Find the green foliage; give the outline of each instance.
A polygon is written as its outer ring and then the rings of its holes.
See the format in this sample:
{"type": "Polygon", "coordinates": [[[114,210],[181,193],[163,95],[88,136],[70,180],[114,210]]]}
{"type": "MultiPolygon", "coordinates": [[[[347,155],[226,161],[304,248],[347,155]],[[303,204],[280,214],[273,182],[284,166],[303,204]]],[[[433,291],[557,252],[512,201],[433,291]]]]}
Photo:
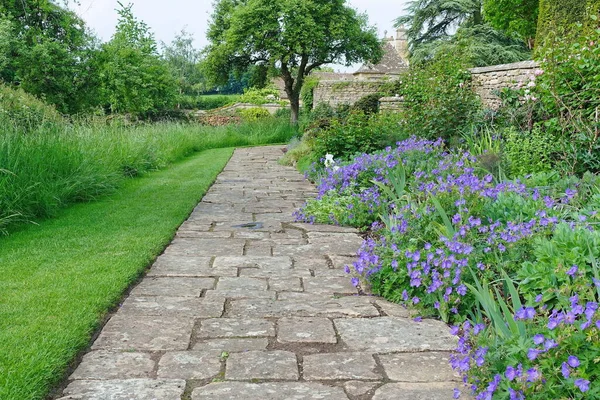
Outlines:
{"type": "Polygon", "coordinates": [[[541,48],[548,46],[547,40],[555,40],[559,37],[564,37],[565,34],[570,34],[575,26],[586,19],[587,0],[540,0],[536,42],[536,47],[541,48]]]}
{"type": "Polygon", "coordinates": [[[178,103],[183,102],[183,96],[198,92],[198,89],[206,89],[207,83],[198,65],[200,58],[200,51],[195,49],[193,45],[194,37],[184,29],[176,36],[169,46],[162,42],[163,52],[163,57],[168,64],[177,82],[179,93],[178,103]]]}
{"type": "Polygon", "coordinates": [[[272,118],[272,117],[268,110],[260,107],[255,107],[251,108],[239,109],[239,113],[243,120],[251,122],[266,119],[272,118]]]}
{"type": "Polygon", "coordinates": [[[302,100],[304,108],[309,111],[313,109],[314,105],[314,89],[318,86],[319,82],[319,78],[312,76],[308,76],[306,79],[304,84],[301,90],[300,97],[302,100]]]}
{"type": "Polygon", "coordinates": [[[264,65],[279,69],[289,95],[292,110],[291,121],[294,125],[298,121],[300,93],[306,77],[314,70],[326,64],[340,62],[349,65],[363,60],[376,61],[382,57],[382,47],[374,28],[367,25],[366,15],[360,15],[343,0],[283,0],[275,2],[268,0],[250,0],[246,1],[220,0],[215,3],[215,8],[207,34],[209,41],[205,66],[210,77],[218,83],[224,83],[229,77],[231,71],[243,72],[251,65],[264,65]]]}
{"type": "Polygon", "coordinates": [[[551,133],[537,126],[530,132],[519,131],[514,128],[508,128],[501,133],[504,140],[504,156],[512,175],[516,177],[539,172],[551,171],[553,167],[553,160],[559,149],[558,143],[555,137],[551,133]]]}
{"type": "Polygon", "coordinates": [[[240,96],[239,101],[242,103],[246,103],[258,105],[261,105],[275,102],[279,100],[279,93],[278,89],[271,87],[267,88],[260,89],[256,88],[250,88],[245,90],[243,95],[240,96]]]}
{"type": "Polygon", "coordinates": [[[240,95],[202,95],[196,96],[192,95],[183,96],[180,100],[181,109],[211,110],[231,105],[240,101],[240,95]]]}
{"type": "Polygon", "coordinates": [[[376,94],[372,94],[364,96],[352,105],[352,109],[362,112],[366,115],[375,114],[379,112],[379,99],[383,96],[378,93],[376,94]]]}
{"type": "Polygon", "coordinates": [[[386,147],[393,144],[398,140],[407,137],[401,129],[398,115],[388,113],[367,115],[360,111],[351,111],[346,118],[330,120],[330,125],[316,132],[313,151],[316,159],[322,158],[327,154],[331,154],[336,158],[345,160],[358,153],[372,152],[386,147]]]}
{"type": "Polygon", "coordinates": [[[140,114],[152,111],[157,111],[172,107],[175,103],[177,92],[177,84],[167,64],[159,58],[154,37],[145,23],[137,20],[133,14],[131,5],[118,10],[119,20],[116,32],[111,41],[103,45],[99,58],[99,73],[101,98],[110,112],[140,114]]]}
{"type": "Polygon", "coordinates": [[[18,127],[24,134],[46,126],[58,126],[62,129],[64,122],[62,118],[55,108],[43,102],[19,89],[13,89],[1,84],[0,85],[0,124],[12,127],[18,127]]]}
{"type": "Polygon", "coordinates": [[[471,119],[480,106],[479,100],[470,87],[471,77],[460,60],[449,54],[441,54],[432,63],[421,66],[411,66],[410,70],[398,82],[394,92],[400,94],[404,99],[400,113],[405,121],[402,128],[409,136],[414,135],[432,139],[440,137],[449,140],[453,139],[470,124],[471,119]]]}
{"type": "Polygon", "coordinates": [[[526,43],[530,49],[533,48],[533,43],[536,36],[540,0],[483,0],[484,17],[489,24],[495,28],[504,32],[509,36],[519,38],[526,43]]]}

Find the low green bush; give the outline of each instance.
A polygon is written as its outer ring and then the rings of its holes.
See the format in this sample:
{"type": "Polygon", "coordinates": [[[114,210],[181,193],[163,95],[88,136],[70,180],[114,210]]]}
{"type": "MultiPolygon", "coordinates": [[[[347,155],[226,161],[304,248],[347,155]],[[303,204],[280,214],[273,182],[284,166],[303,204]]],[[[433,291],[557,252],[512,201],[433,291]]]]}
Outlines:
{"type": "Polygon", "coordinates": [[[262,89],[252,88],[245,90],[244,94],[240,96],[239,101],[242,103],[246,103],[258,105],[261,105],[269,103],[278,102],[279,100],[279,89],[271,87],[267,87],[262,89]]]}
{"type": "Polygon", "coordinates": [[[239,95],[207,95],[193,96],[185,95],[180,98],[179,104],[180,108],[185,109],[211,110],[231,105],[239,101],[240,97],[239,95]]]}
{"type": "Polygon", "coordinates": [[[560,148],[560,144],[552,134],[537,126],[530,132],[519,131],[515,128],[508,128],[502,132],[502,136],[504,143],[503,154],[510,170],[511,175],[516,177],[539,172],[552,171],[554,158],[560,148]]]}
{"type": "Polygon", "coordinates": [[[0,120],[3,124],[12,125],[24,131],[33,131],[44,126],[59,126],[65,123],[62,117],[53,106],[49,105],[20,89],[13,89],[0,83],[0,120]]]}
{"type": "Polygon", "coordinates": [[[263,108],[257,107],[241,109],[240,108],[239,113],[243,120],[251,122],[260,120],[264,119],[273,118],[269,111],[263,108]]]}
{"type": "Polygon", "coordinates": [[[383,96],[380,94],[371,94],[362,97],[358,101],[353,104],[352,109],[363,112],[366,115],[379,113],[379,99],[383,96]]]}

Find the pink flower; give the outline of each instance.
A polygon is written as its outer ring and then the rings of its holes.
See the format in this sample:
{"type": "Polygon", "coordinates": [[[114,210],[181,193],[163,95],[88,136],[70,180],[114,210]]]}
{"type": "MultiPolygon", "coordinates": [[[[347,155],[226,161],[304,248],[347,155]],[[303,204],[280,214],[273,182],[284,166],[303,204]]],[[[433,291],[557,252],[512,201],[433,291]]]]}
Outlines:
{"type": "Polygon", "coordinates": [[[541,69],[536,69],[534,72],[534,76],[539,76],[543,74],[545,72],[541,69]]]}

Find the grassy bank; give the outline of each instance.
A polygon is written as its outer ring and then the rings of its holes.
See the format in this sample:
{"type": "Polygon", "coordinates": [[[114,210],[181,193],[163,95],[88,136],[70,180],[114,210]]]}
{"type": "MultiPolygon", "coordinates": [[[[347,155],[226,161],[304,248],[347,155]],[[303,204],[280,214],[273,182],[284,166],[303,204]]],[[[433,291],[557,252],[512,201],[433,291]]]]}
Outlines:
{"type": "Polygon", "coordinates": [[[27,130],[14,123],[0,121],[0,205],[0,231],[9,229],[24,222],[34,221],[53,216],[66,205],[76,202],[90,200],[113,191],[129,177],[140,175],[148,171],[160,169],[196,152],[208,149],[287,142],[294,134],[294,130],[286,121],[278,119],[215,128],[189,124],[166,123],[133,127],[98,125],[71,125],[59,122],[45,123],[27,130]]]}
{"type": "Polygon", "coordinates": [[[78,352],[85,348],[106,311],[116,304],[124,291],[162,250],[224,166],[232,153],[231,149],[208,150],[168,169],[124,182],[121,188],[114,194],[92,203],[76,205],[60,212],[57,218],[46,221],[39,226],[27,226],[8,237],[0,238],[0,344],[0,399],[42,399],[61,378],[68,365],[78,352]]]}

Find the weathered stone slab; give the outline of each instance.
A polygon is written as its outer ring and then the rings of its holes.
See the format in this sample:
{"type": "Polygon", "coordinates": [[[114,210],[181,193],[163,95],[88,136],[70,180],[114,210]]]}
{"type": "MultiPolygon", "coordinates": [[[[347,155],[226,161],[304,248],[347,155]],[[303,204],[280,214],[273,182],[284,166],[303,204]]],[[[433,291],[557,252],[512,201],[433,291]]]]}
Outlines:
{"type": "Polygon", "coordinates": [[[334,322],[341,339],[347,344],[350,349],[367,351],[375,353],[433,351],[451,351],[455,349],[456,340],[449,332],[447,325],[439,321],[427,320],[418,323],[411,320],[392,317],[382,317],[370,319],[335,319],[334,322]]]}
{"type": "Polygon", "coordinates": [[[259,240],[266,239],[269,237],[269,233],[260,231],[261,232],[253,231],[235,231],[234,233],[234,237],[237,238],[250,239],[254,239],[259,240]]]}
{"type": "Polygon", "coordinates": [[[232,299],[269,299],[274,300],[276,297],[276,292],[272,291],[260,290],[207,290],[204,297],[208,300],[223,298],[232,299]]]}
{"type": "Polygon", "coordinates": [[[375,303],[387,316],[405,318],[411,318],[414,312],[403,306],[402,305],[390,302],[381,298],[375,298],[375,303]]]}
{"type": "Polygon", "coordinates": [[[229,312],[229,317],[257,317],[261,318],[293,316],[304,317],[315,317],[319,316],[332,318],[341,317],[370,317],[379,316],[379,312],[372,304],[357,297],[344,297],[339,299],[307,301],[293,300],[270,301],[268,300],[232,300],[229,312]]]}
{"type": "Polygon", "coordinates": [[[449,365],[450,353],[442,352],[425,352],[423,353],[409,353],[380,355],[379,358],[387,376],[393,381],[408,382],[447,382],[461,379],[449,365]]]}
{"type": "Polygon", "coordinates": [[[351,267],[352,269],[352,263],[356,261],[356,256],[343,256],[331,255],[330,259],[333,265],[333,268],[337,269],[341,269],[343,270],[347,265],[351,267]]]}
{"type": "Polygon", "coordinates": [[[205,256],[231,256],[242,255],[245,243],[245,239],[175,239],[171,245],[165,249],[164,255],[182,255],[205,256]]]}
{"type": "Polygon", "coordinates": [[[333,344],[337,343],[336,335],[331,320],[324,318],[311,317],[301,318],[283,318],[278,321],[278,331],[277,340],[281,343],[328,343],[333,344]]]}
{"type": "Polygon", "coordinates": [[[376,371],[377,367],[375,360],[372,355],[365,353],[333,353],[329,354],[317,354],[304,356],[303,363],[303,371],[305,380],[380,380],[384,377],[380,373],[376,371]]]}
{"type": "Polygon", "coordinates": [[[225,277],[219,279],[216,289],[219,290],[233,290],[267,290],[267,279],[260,279],[245,277],[225,277]]]}
{"type": "Polygon", "coordinates": [[[159,361],[157,374],[158,378],[173,379],[207,379],[219,374],[221,367],[220,353],[215,351],[183,351],[179,352],[166,352],[159,361]]]}
{"type": "Polygon", "coordinates": [[[270,290],[275,291],[287,291],[300,292],[303,290],[300,278],[296,277],[272,277],[274,278],[269,278],[268,282],[270,290]]]}
{"type": "Polygon", "coordinates": [[[70,377],[71,380],[84,380],[88,379],[99,380],[124,379],[141,378],[150,378],[155,366],[155,362],[148,353],[132,352],[118,352],[101,350],[91,352],[86,354],[77,368],[70,377]]]}
{"type": "Polygon", "coordinates": [[[387,384],[376,390],[373,400],[450,400],[454,399],[454,389],[459,385],[455,383],[441,383],[431,382],[429,383],[393,383],[387,384]]]}
{"type": "Polygon", "coordinates": [[[355,255],[357,251],[360,247],[358,240],[362,240],[359,236],[357,241],[342,240],[338,241],[333,240],[325,241],[325,240],[305,245],[278,245],[273,248],[273,255],[276,256],[288,255],[292,257],[305,256],[312,255],[316,256],[323,255],[343,255],[350,256],[355,255]]]}
{"type": "Polygon", "coordinates": [[[189,344],[193,326],[193,318],[188,317],[144,316],[137,316],[133,318],[129,315],[121,315],[117,314],[110,319],[94,343],[91,349],[138,350],[150,351],[167,350],[186,350],[189,344]]]}
{"type": "Polygon", "coordinates": [[[320,257],[316,255],[312,257],[308,254],[302,256],[298,256],[298,255],[294,257],[294,267],[297,268],[307,269],[316,271],[319,270],[329,270],[330,268],[326,258],[324,256],[320,257]]]}
{"type": "Polygon", "coordinates": [[[300,278],[305,277],[311,277],[312,275],[308,269],[300,269],[298,268],[282,270],[272,270],[256,268],[240,268],[240,276],[245,277],[258,277],[262,278],[281,277],[283,278],[296,277],[300,278]]]}
{"type": "Polygon", "coordinates": [[[181,297],[200,297],[203,290],[215,288],[215,278],[169,277],[146,277],[132,290],[131,294],[137,296],[158,296],[181,297]]]}
{"type": "Polygon", "coordinates": [[[223,239],[231,238],[233,234],[232,232],[225,232],[227,231],[219,232],[207,232],[194,230],[190,230],[180,229],[176,234],[176,238],[189,238],[212,239],[216,238],[223,239]]]}
{"type": "Polygon", "coordinates": [[[231,353],[236,352],[244,352],[252,350],[266,350],[269,343],[267,338],[244,338],[242,339],[234,338],[232,339],[208,339],[196,343],[193,348],[194,350],[227,352],[231,353]]]}
{"type": "Polygon", "coordinates": [[[247,337],[262,337],[275,336],[275,331],[274,324],[269,321],[261,319],[243,318],[238,319],[228,318],[220,318],[218,319],[210,319],[201,321],[201,325],[197,335],[198,338],[216,338],[247,337]]]}
{"type": "Polygon", "coordinates": [[[140,379],[133,379],[129,380],[112,380],[104,381],[80,380],[72,382],[63,392],[66,396],[59,400],[130,400],[134,399],[139,400],[180,400],[185,390],[185,381],[181,380],[162,380],[140,379]]]}
{"type": "Polygon", "coordinates": [[[121,313],[133,315],[160,316],[170,316],[177,315],[188,316],[196,318],[216,318],[222,315],[224,308],[225,298],[216,298],[212,299],[185,297],[167,297],[161,296],[155,297],[135,296],[131,296],[124,301],[119,311],[121,313]]]}
{"type": "Polygon", "coordinates": [[[357,288],[353,286],[349,277],[315,277],[313,278],[307,278],[303,279],[304,291],[311,293],[332,294],[336,293],[349,294],[357,294],[358,292],[357,288]]]}
{"type": "Polygon", "coordinates": [[[257,243],[249,242],[246,246],[243,253],[247,256],[272,256],[272,247],[270,243],[262,242],[257,243]]]}
{"type": "Polygon", "coordinates": [[[303,383],[285,382],[254,383],[236,382],[221,382],[211,384],[194,390],[192,394],[192,400],[280,400],[284,399],[303,400],[313,400],[317,399],[336,400],[349,400],[340,387],[331,387],[316,383],[302,382],[303,383]]]}
{"type": "Polygon", "coordinates": [[[298,301],[304,301],[313,302],[317,300],[321,301],[325,301],[334,300],[340,297],[333,294],[321,294],[302,292],[287,292],[283,291],[278,293],[277,299],[283,301],[291,300],[298,301]]]}
{"type": "Polygon", "coordinates": [[[284,256],[275,257],[269,256],[242,256],[236,257],[232,256],[224,257],[216,257],[213,266],[215,268],[233,268],[231,267],[240,268],[256,268],[271,271],[287,270],[292,269],[292,261],[290,257],[284,255],[284,256]]]}
{"type": "Polygon", "coordinates": [[[352,396],[364,396],[373,391],[381,384],[378,382],[352,381],[349,381],[344,383],[344,388],[347,393],[352,396]]]}
{"type": "Polygon", "coordinates": [[[243,353],[234,353],[229,356],[226,363],[226,368],[225,379],[230,380],[251,380],[255,379],[276,380],[299,380],[299,374],[296,355],[293,353],[285,351],[250,351],[243,353]]]}

